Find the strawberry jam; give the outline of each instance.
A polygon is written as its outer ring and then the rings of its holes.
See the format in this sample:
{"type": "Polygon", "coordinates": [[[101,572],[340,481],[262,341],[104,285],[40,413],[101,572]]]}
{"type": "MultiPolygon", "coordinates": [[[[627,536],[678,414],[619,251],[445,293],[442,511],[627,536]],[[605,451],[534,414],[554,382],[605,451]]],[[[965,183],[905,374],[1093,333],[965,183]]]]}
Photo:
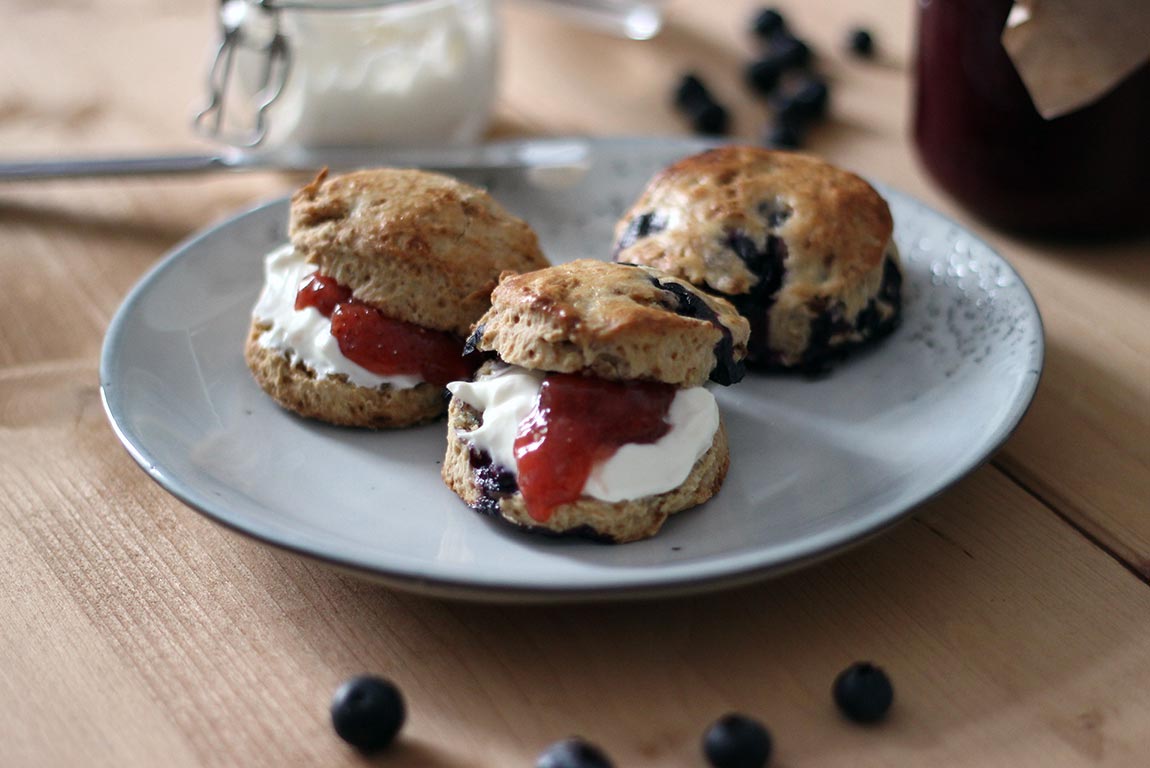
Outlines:
{"type": "Polygon", "coordinates": [[[533,411],[519,425],[514,444],[514,453],[517,463],[519,488],[532,518],[540,522],[548,520],[556,507],[578,499],[594,465],[611,457],[622,445],[630,443],[644,444],[656,442],[670,430],[667,416],[676,391],[672,385],[650,382],[616,382],[572,374],[553,374],[544,379],[533,411]]]}
{"type": "Polygon", "coordinates": [[[316,274],[304,283],[297,294],[294,308],[301,310],[310,306],[331,319],[331,333],[337,339],[342,355],[367,370],[381,376],[416,374],[431,384],[442,386],[451,381],[470,378],[480,362],[479,355],[463,356],[463,340],[449,333],[427,329],[415,324],[387,317],[378,310],[352,297],[351,290],[330,278],[316,274]]]}
{"type": "Polygon", "coordinates": [[[330,278],[314,274],[299,288],[294,307],[297,312],[308,307],[314,307],[324,316],[330,318],[337,304],[352,301],[352,294],[351,290],[330,278]]]}

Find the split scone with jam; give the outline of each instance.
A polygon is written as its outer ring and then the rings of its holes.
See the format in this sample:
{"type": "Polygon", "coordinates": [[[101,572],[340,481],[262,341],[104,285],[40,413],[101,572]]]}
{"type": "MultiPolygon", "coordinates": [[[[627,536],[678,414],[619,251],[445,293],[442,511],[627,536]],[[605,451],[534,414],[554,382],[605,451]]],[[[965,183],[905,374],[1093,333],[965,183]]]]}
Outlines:
{"type": "Polygon", "coordinates": [[[688,157],[658,173],[616,227],[615,261],[652,266],[730,300],[751,324],[748,363],[751,367],[818,370],[851,349],[889,334],[900,318],[902,276],[889,206],[873,187],[858,176],[807,155],[742,146],[726,146],[688,157]]]}
{"type": "Polygon", "coordinates": [[[472,508],[529,530],[622,543],[653,536],[671,514],[703,503],[719,491],[729,464],[727,441],[716,400],[704,383],[732,384],[742,377],[749,327],[731,304],[654,269],[584,259],[526,274],[504,276],[492,295],[492,304],[469,337],[468,347],[491,354],[473,381],[451,382],[446,456],[441,473],[447,485],[472,508]]]}
{"type": "Polygon", "coordinates": [[[471,327],[490,305],[490,294],[501,273],[529,271],[547,266],[533,231],[523,221],[509,214],[484,191],[442,175],[413,170],[375,169],[327,178],[324,172],[294,195],[290,204],[289,243],[266,256],[265,287],[255,307],[245,351],[246,360],[259,385],[283,407],[309,418],[341,425],[376,428],[404,427],[436,419],[446,410],[445,383],[470,376],[480,362],[478,356],[464,358],[463,347],[471,327]]]}

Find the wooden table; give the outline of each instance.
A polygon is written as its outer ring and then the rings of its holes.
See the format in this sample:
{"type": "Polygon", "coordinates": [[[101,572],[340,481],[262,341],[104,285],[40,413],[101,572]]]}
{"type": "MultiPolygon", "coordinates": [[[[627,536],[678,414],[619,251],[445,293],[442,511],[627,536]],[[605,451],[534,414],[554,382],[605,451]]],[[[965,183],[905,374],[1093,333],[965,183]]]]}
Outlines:
{"type": "MultiPolygon", "coordinates": [[[[811,148],[837,162],[908,191],[969,225],[1005,253],[1033,288],[1047,325],[1047,365],[1037,399],[1018,432],[991,461],[886,536],[831,562],[767,583],[701,598],[574,607],[499,607],[451,603],[392,592],[234,535],[179,504],[148,479],[118,445],[100,407],[96,366],[103,330],[131,284],[174,243],[232,210],[289,189],[298,179],[275,174],[0,185],[0,584],[0,766],[360,765],[363,761],[333,736],[325,709],[337,682],[364,669],[393,677],[409,698],[410,719],[400,744],[377,763],[398,766],[529,766],[546,743],[575,732],[601,743],[622,766],[702,766],[698,743],[704,726],[729,709],[761,717],[776,735],[776,766],[982,766],[1145,765],[1150,738],[1150,248],[1146,240],[1090,245],[1025,242],[988,230],[953,206],[920,172],[907,141],[913,3],[812,0],[784,5],[794,25],[817,45],[834,88],[833,120],[812,137],[811,148]],[[896,681],[897,707],[881,728],[859,728],[839,719],[828,692],[835,673],[856,658],[879,661],[896,681]],[[874,27],[883,56],[873,65],[849,61],[838,52],[843,31],[857,21],[874,27]]],[[[12,2],[0,31],[0,139],[6,156],[195,148],[185,122],[200,93],[215,2],[12,2]]],[[[705,72],[722,99],[736,106],[737,135],[756,137],[764,112],[741,88],[738,72],[750,49],[743,31],[752,3],[670,2],[667,32],[650,43],[625,42],[577,29],[524,5],[506,8],[506,70],[495,135],[675,133],[685,130],[665,102],[669,82],[687,66],[705,72]]]]}

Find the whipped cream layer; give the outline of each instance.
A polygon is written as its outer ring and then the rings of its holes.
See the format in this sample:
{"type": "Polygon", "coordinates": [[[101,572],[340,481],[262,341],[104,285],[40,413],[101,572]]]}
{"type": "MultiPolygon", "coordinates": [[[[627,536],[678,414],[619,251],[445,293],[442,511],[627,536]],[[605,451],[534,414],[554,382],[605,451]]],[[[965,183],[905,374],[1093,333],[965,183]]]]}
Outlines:
{"type": "MultiPolygon", "coordinates": [[[[677,390],[666,418],[671,428],[662,438],[650,444],[624,444],[611,457],[593,467],[583,488],[582,494],[608,503],[654,495],[673,490],[686,480],[698,459],[710,448],[719,425],[719,412],[714,396],[704,387],[677,390]]],[[[482,413],[482,424],[473,431],[458,434],[489,455],[495,463],[518,475],[514,451],[515,435],[519,425],[534,408],[545,373],[514,366],[505,366],[474,382],[451,382],[447,386],[453,396],[482,413]]]]}
{"type": "Polygon", "coordinates": [[[415,375],[380,376],[362,367],[344,356],[335,337],[331,334],[331,321],[315,308],[295,309],[296,296],[303,282],[316,272],[317,266],[309,263],[295,251],[291,244],[286,244],[268,254],[265,260],[265,286],[253,311],[253,317],[257,322],[269,324],[270,328],[259,337],[258,343],[261,347],[285,354],[294,366],[301,363],[314,371],[320,378],[343,374],[351,384],[374,389],[385,385],[400,389],[413,388],[423,380],[415,375]]]}

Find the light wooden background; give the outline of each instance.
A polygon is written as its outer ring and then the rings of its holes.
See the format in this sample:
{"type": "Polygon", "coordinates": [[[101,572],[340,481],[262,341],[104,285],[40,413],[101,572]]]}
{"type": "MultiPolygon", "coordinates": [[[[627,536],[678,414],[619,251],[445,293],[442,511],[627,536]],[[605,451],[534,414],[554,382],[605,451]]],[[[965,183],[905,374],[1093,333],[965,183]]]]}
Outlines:
{"type": "MultiPolygon", "coordinates": [[[[731,709],[765,719],[777,739],[777,766],[1145,766],[1150,738],[1150,243],[1144,240],[1089,245],[1025,242],[985,229],[952,206],[922,175],[907,141],[913,3],[907,0],[781,2],[795,27],[814,41],[834,86],[832,122],[814,134],[810,148],[861,173],[892,183],[967,223],[1001,249],[1032,286],[1046,322],[1049,357],[1038,397],[1019,431],[993,460],[888,535],[833,561],[769,583],[708,596],[634,604],[523,608],[457,604],[390,592],[230,534],[180,505],[147,479],[116,442],[99,405],[96,359],[106,324],[131,284],[175,242],[241,206],[289,190],[298,180],[281,174],[0,185],[0,766],[329,766],[365,764],[332,735],[326,705],[337,682],[363,669],[392,676],[408,696],[411,719],[399,746],[375,764],[434,768],[527,766],[551,740],[579,732],[602,744],[621,766],[700,766],[698,739],[707,722],[731,709]],[[854,728],[837,717],[828,692],[835,673],[855,659],[877,660],[895,679],[897,702],[890,721],[877,729],[854,728]],[[874,27],[883,56],[873,65],[846,60],[837,49],[852,22],[874,27]]],[[[4,0],[0,36],[0,156],[195,148],[186,128],[214,30],[211,0],[4,0]]],[[[751,2],[670,2],[668,30],[650,43],[623,42],[568,26],[526,5],[506,8],[505,75],[495,135],[675,133],[684,129],[667,105],[667,86],[684,67],[701,69],[736,112],[737,134],[752,139],[761,130],[762,110],[738,84],[751,2]]]]}

